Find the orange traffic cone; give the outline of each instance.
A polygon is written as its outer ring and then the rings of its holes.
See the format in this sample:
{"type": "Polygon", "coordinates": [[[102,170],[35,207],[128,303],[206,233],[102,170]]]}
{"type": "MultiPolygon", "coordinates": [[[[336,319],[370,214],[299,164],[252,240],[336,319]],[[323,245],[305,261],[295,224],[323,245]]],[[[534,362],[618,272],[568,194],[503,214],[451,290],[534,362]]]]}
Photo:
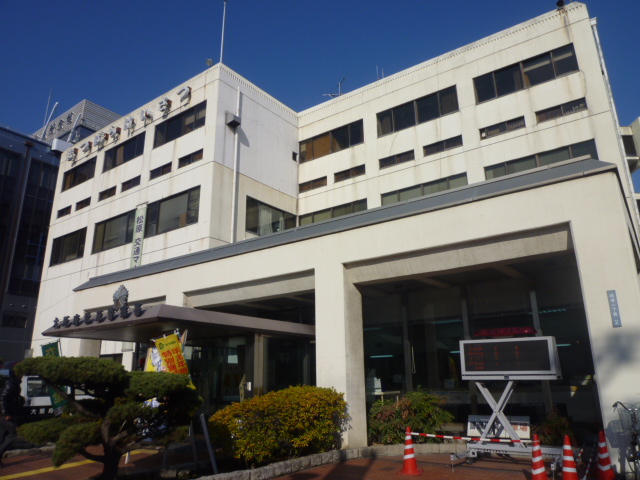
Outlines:
{"type": "Polygon", "coordinates": [[[577,472],[576,463],[574,458],[570,440],[569,436],[566,434],[564,438],[563,453],[562,480],[579,480],[577,472]]]}
{"type": "Polygon", "coordinates": [[[414,452],[411,432],[411,428],[407,426],[406,431],[405,439],[404,456],[404,460],[402,472],[398,472],[398,475],[411,475],[416,476],[421,474],[423,470],[418,470],[414,452]]]}
{"type": "Polygon", "coordinates": [[[548,480],[543,460],[539,437],[537,434],[534,434],[533,440],[532,461],[532,480],[548,480]]]}
{"type": "Polygon", "coordinates": [[[604,431],[599,431],[598,452],[598,480],[615,480],[615,475],[612,469],[611,463],[608,450],[604,431]]]}

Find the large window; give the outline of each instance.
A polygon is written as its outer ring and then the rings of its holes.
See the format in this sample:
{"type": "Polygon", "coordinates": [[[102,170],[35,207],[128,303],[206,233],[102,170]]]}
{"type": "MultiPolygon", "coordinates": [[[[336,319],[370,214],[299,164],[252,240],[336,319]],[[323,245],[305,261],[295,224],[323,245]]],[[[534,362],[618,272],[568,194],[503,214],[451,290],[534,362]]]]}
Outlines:
{"type": "Polygon", "coordinates": [[[587,155],[594,159],[598,158],[594,139],[588,141],[579,143],[533,155],[494,165],[485,168],[486,180],[531,169],[587,155]]]}
{"type": "Polygon", "coordinates": [[[463,173],[423,184],[410,187],[386,193],[381,195],[382,205],[388,205],[416,198],[463,186],[468,185],[466,173],[463,173]]]}
{"type": "Polygon", "coordinates": [[[206,105],[205,101],[173,117],[158,125],[155,130],[154,148],[161,146],[205,125],[206,105]]]}
{"type": "Polygon", "coordinates": [[[86,235],[86,228],[84,228],[58,238],[53,240],[51,259],[50,266],[61,264],[75,259],[80,258],[84,255],[84,250],[86,235]]]}
{"type": "Polygon", "coordinates": [[[77,166],[68,171],[64,174],[62,186],[62,191],[65,191],[89,180],[94,177],[96,161],[95,157],[77,166]]]}
{"type": "Polygon", "coordinates": [[[367,210],[367,199],[363,199],[357,201],[337,206],[300,216],[300,224],[301,226],[343,216],[361,211],[367,210]]]}
{"type": "Polygon", "coordinates": [[[377,124],[379,137],[390,133],[411,127],[417,124],[426,122],[459,110],[456,87],[453,86],[448,88],[377,114],[377,124]]]}
{"type": "Polygon", "coordinates": [[[360,120],[347,125],[333,130],[304,141],[300,142],[300,163],[316,159],[358,144],[363,143],[363,121],[360,120]]]}
{"type": "Polygon", "coordinates": [[[110,170],[139,156],[144,153],[145,131],[118,146],[106,151],[104,161],[103,172],[110,170]]]}
{"type": "Polygon", "coordinates": [[[135,219],[135,210],[96,224],[94,238],[92,254],[130,243],[132,242],[135,219]]]}
{"type": "Polygon", "coordinates": [[[260,236],[269,234],[296,227],[296,218],[293,214],[277,209],[250,197],[247,197],[246,206],[246,230],[260,236]]]}
{"type": "Polygon", "coordinates": [[[475,78],[474,82],[477,103],[503,96],[553,79],[579,70],[573,45],[570,44],[527,60],[475,78]]]}
{"type": "Polygon", "coordinates": [[[149,204],[147,208],[147,216],[145,230],[145,237],[150,237],[193,224],[198,222],[199,209],[200,187],[196,187],[187,191],[163,200],[149,204]]]}

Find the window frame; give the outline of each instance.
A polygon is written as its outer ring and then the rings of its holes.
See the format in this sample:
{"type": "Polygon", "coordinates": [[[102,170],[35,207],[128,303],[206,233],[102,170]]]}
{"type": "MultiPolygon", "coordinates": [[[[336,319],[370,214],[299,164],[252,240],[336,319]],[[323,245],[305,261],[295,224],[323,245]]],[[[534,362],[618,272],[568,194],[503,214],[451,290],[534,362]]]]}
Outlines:
{"type": "Polygon", "coordinates": [[[327,185],[327,178],[325,175],[324,177],[320,177],[316,179],[305,182],[299,184],[299,193],[303,193],[311,190],[323,187],[327,185]]]}
{"type": "Polygon", "coordinates": [[[583,98],[571,101],[535,112],[537,123],[541,123],[584,111],[588,109],[586,98],[583,98]],[[546,115],[553,112],[558,112],[556,116],[546,115]],[[574,108],[584,106],[581,108],[574,108]]]}
{"type": "Polygon", "coordinates": [[[200,193],[200,186],[197,186],[158,201],[151,203],[147,206],[147,211],[144,237],[147,238],[159,235],[182,228],[198,223],[199,219],[200,193]],[[177,202],[179,198],[186,195],[186,209],[179,213],[177,226],[168,227],[167,225],[161,226],[162,207],[171,208],[171,202],[177,202]],[[182,216],[184,216],[184,225],[180,225],[182,216]],[[195,214],[193,203],[197,198],[197,204],[195,207],[195,214]]]}
{"type": "Polygon", "coordinates": [[[377,128],[378,138],[421,124],[428,122],[459,111],[459,104],[457,92],[457,85],[453,85],[430,94],[396,106],[380,112],[376,114],[377,128]],[[420,117],[420,104],[425,105],[427,101],[434,98],[437,98],[438,111],[438,115],[422,119],[420,117]],[[444,109],[443,99],[450,90],[454,93],[453,98],[455,98],[455,109],[444,109]],[[404,122],[399,125],[397,119],[400,113],[405,113],[407,116],[411,110],[413,113],[413,122],[404,122]]]}
{"type": "Polygon", "coordinates": [[[463,139],[461,134],[457,136],[446,139],[427,145],[423,146],[423,157],[434,155],[441,153],[445,151],[463,146],[463,139]],[[429,148],[436,148],[436,150],[431,152],[427,152],[429,148]],[[457,142],[459,139],[459,143],[457,142]]]}
{"type": "Polygon", "coordinates": [[[182,157],[178,159],[178,169],[185,167],[203,159],[203,148],[182,157]],[[199,158],[195,158],[198,156],[199,154],[199,158]]]}
{"type": "Polygon", "coordinates": [[[80,201],[76,202],[76,206],[75,207],[76,211],[80,210],[89,206],[90,206],[91,202],[91,197],[88,197],[80,201]]]}
{"type": "Polygon", "coordinates": [[[378,160],[379,165],[379,169],[384,169],[415,160],[415,152],[412,148],[412,150],[400,153],[383,158],[378,160]]]}
{"type": "Polygon", "coordinates": [[[62,193],[95,177],[96,157],[94,157],[72,168],[64,173],[61,189],[62,193]]]}
{"type": "Polygon", "coordinates": [[[144,147],[146,135],[145,131],[129,139],[117,146],[105,151],[102,173],[109,171],[140,156],[144,154],[144,147]]]}
{"type": "Polygon", "coordinates": [[[474,90],[476,104],[480,104],[519,91],[580,71],[573,43],[570,43],[563,46],[521,61],[484,74],[477,77],[473,78],[474,90]],[[519,72],[518,78],[515,81],[514,89],[502,93],[498,92],[498,82],[496,79],[496,75],[510,70],[519,72]],[[540,80],[531,81],[532,77],[527,77],[527,72],[532,71],[540,71],[532,69],[535,61],[539,63],[547,57],[553,73],[549,78],[545,77],[540,80]],[[564,70],[558,73],[557,63],[564,59],[573,59],[568,61],[567,64],[575,65],[574,69],[564,70]],[[570,50],[571,54],[556,58],[562,50],[570,50]],[[490,97],[486,93],[491,93],[490,97]]]}
{"type": "Polygon", "coordinates": [[[334,183],[336,183],[350,179],[358,176],[365,175],[366,171],[365,163],[339,172],[334,173],[334,183]]]}
{"type": "Polygon", "coordinates": [[[111,218],[101,222],[96,223],[94,229],[94,234],[92,248],[92,254],[98,253],[122,246],[132,242],[135,224],[135,210],[133,210],[111,218]],[[126,222],[126,227],[123,240],[119,243],[105,247],[105,233],[110,225],[115,224],[124,217],[127,217],[126,222]],[[100,243],[99,247],[96,246],[100,243]]]}
{"type": "Polygon", "coordinates": [[[57,218],[60,218],[69,215],[71,212],[71,207],[70,205],[68,206],[58,210],[57,214],[57,218]]]}
{"type": "Polygon", "coordinates": [[[159,124],[155,128],[154,132],[153,149],[157,148],[178,139],[185,135],[205,126],[206,122],[206,113],[207,101],[205,100],[184,111],[179,113],[159,124]]]}
{"type": "Polygon", "coordinates": [[[296,226],[297,219],[296,215],[265,203],[250,196],[246,196],[245,211],[245,231],[246,231],[259,236],[263,235],[259,231],[261,227],[259,216],[260,216],[259,209],[261,205],[270,209],[275,212],[279,213],[283,223],[283,227],[282,231],[297,227],[296,226]],[[252,218],[251,225],[250,224],[250,217],[252,218]],[[255,229],[253,226],[255,223],[255,229]]]}
{"type": "Polygon", "coordinates": [[[383,206],[395,204],[415,198],[419,198],[425,196],[433,195],[437,193],[468,185],[468,181],[467,172],[462,172],[464,173],[457,174],[401,189],[383,193],[381,195],[381,205],[383,206]],[[442,184],[446,184],[446,188],[441,188],[434,192],[424,193],[426,188],[432,187],[438,184],[442,184]],[[451,186],[451,183],[463,178],[465,182],[460,185],[455,185],[451,186]],[[386,201],[385,199],[391,198],[392,194],[396,196],[394,201],[386,201]]]}
{"type": "Polygon", "coordinates": [[[526,124],[525,117],[521,116],[516,118],[501,122],[496,124],[481,128],[479,129],[480,139],[482,140],[490,138],[507,133],[521,129],[526,128],[526,124]]]}
{"type": "Polygon", "coordinates": [[[114,186],[99,192],[98,196],[98,200],[99,202],[115,196],[117,191],[117,188],[118,187],[114,186]]]}
{"type": "Polygon", "coordinates": [[[172,162],[168,163],[160,166],[150,170],[149,175],[149,180],[153,180],[160,177],[165,175],[171,173],[172,169],[172,162]]]}
{"type": "Polygon", "coordinates": [[[53,239],[49,266],[51,267],[72,261],[83,257],[85,248],[87,227],[83,228],[62,236],[53,239]],[[75,242],[75,256],[71,257],[69,252],[65,256],[65,251],[70,252],[74,250],[72,242],[75,242]]]}
{"type": "Polygon", "coordinates": [[[313,212],[300,216],[300,226],[308,225],[322,221],[328,220],[355,213],[367,210],[368,207],[366,198],[354,201],[313,212]],[[349,207],[351,211],[345,212],[335,216],[336,211],[349,207]],[[314,217],[318,215],[323,215],[323,217],[316,220],[314,217]],[[327,218],[322,218],[327,214],[327,218]]]}
{"type": "Polygon", "coordinates": [[[300,164],[326,156],[352,147],[364,143],[364,135],[363,118],[299,142],[299,162],[300,164]],[[345,144],[338,143],[341,134],[345,144]],[[323,148],[316,152],[317,148],[323,148]],[[344,131],[346,134],[343,133],[337,134],[344,131]]]}

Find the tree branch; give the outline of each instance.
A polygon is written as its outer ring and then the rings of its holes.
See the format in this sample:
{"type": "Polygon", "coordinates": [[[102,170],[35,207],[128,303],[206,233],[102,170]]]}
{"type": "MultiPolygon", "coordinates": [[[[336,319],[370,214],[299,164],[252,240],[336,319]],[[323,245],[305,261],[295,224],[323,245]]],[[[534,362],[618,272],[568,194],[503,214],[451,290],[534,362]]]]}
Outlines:
{"type": "Polygon", "coordinates": [[[90,460],[98,462],[103,463],[105,458],[104,455],[98,455],[90,453],[89,453],[86,449],[82,448],[77,452],[81,455],[90,460]]]}

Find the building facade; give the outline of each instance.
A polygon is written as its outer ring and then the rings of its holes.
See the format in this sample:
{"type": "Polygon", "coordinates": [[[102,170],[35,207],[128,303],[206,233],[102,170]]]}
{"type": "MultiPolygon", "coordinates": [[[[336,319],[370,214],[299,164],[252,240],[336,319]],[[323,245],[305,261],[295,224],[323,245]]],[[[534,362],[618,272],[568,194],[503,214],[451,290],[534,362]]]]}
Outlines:
{"type": "Polygon", "coordinates": [[[242,398],[299,383],[332,386],[346,395],[352,421],[344,441],[351,447],[366,445],[366,411],[372,401],[422,387],[443,394],[460,423],[471,413],[487,411],[473,384],[462,379],[458,342],[487,330],[502,333],[525,327],[556,338],[563,377],[556,381],[523,381],[514,392],[512,414],[523,413],[538,421],[555,408],[569,416],[580,433],[604,427],[615,438],[610,405],[617,400],[636,403],[640,394],[635,342],[640,334],[638,215],[630,176],[638,161],[626,145],[634,144],[634,126],[620,129],[594,22],[581,2],[564,7],[299,113],[293,111],[222,64],[213,67],[99,132],[90,148],[65,151],[56,192],[52,216],[33,349],[60,336],[64,355],[109,355],[136,369],[150,340],[175,329],[189,329],[186,352],[195,382],[211,410],[242,398]],[[113,295],[126,288],[131,310],[113,310],[113,295]]]}

